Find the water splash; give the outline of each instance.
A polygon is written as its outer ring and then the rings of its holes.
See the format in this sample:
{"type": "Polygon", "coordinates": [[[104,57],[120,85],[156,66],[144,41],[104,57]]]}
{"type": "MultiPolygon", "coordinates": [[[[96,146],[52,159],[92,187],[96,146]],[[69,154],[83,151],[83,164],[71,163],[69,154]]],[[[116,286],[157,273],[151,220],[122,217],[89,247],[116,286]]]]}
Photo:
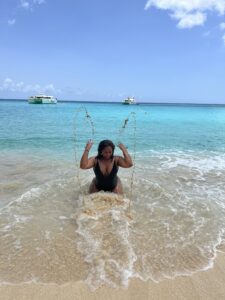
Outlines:
{"type": "MultiPolygon", "coordinates": [[[[76,173],[77,182],[78,182],[82,197],[84,197],[85,193],[83,189],[84,186],[81,181],[79,168],[80,154],[81,152],[79,148],[81,141],[85,141],[84,137],[88,137],[88,139],[95,140],[96,132],[94,122],[90,114],[87,110],[85,106],[81,106],[75,111],[74,124],[74,141],[75,145],[74,149],[75,163],[77,172],[76,173]],[[79,132],[78,128],[82,128],[82,132],[79,132]]],[[[133,161],[133,167],[131,172],[130,187],[130,199],[132,196],[134,181],[135,166],[136,152],[136,131],[137,127],[136,122],[136,116],[135,112],[132,112],[123,120],[122,125],[117,132],[115,140],[117,145],[119,144],[121,140],[127,140],[129,145],[131,144],[132,153],[130,153],[133,161]],[[126,134],[126,139],[125,137],[126,134]]]]}
{"type": "Polygon", "coordinates": [[[129,199],[126,199],[119,195],[105,192],[99,192],[88,196],[87,195],[85,200],[86,206],[85,210],[81,209],[76,218],[78,228],[76,232],[78,235],[77,247],[80,252],[89,266],[89,270],[88,275],[85,281],[93,290],[104,284],[114,287],[121,286],[119,285],[128,286],[129,278],[133,273],[133,265],[136,260],[136,256],[130,242],[130,228],[132,225],[132,220],[127,215],[129,208],[129,199]]]}
{"type": "Polygon", "coordinates": [[[89,139],[94,140],[95,134],[95,130],[94,123],[91,117],[91,116],[87,110],[86,107],[82,106],[75,111],[74,122],[73,129],[74,127],[74,153],[76,169],[76,177],[80,192],[83,199],[83,204],[84,202],[84,197],[85,193],[81,182],[80,173],[80,152],[79,146],[82,139],[82,136],[89,136],[89,139]],[[79,133],[78,128],[82,128],[82,133],[83,134],[79,133]]]}

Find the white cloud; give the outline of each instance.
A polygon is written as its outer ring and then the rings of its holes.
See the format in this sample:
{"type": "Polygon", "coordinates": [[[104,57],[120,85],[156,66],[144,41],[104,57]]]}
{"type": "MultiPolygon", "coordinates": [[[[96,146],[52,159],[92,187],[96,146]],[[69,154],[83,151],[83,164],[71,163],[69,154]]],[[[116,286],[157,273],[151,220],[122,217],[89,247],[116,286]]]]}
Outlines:
{"type": "Polygon", "coordinates": [[[40,84],[36,84],[30,85],[32,84],[26,84],[22,81],[18,82],[14,82],[11,78],[5,78],[0,86],[0,91],[19,92],[26,93],[24,94],[31,93],[42,93],[40,92],[57,94],[61,93],[60,89],[55,88],[53,84],[52,83],[41,86],[40,84]]]}
{"type": "Polygon", "coordinates": [[[12,26],[15,24],[16,20],[17,19],[10,19],[9,21],[8,19],[8,24],[12,26]]]}
{"type": "Polygon", "coordinates": [[[177,27],[182,29],[185,28],[191,28],[198,25],[203,25],[207,18],[206,14],[199,12],[194,13],[190,14],[178,12],[172,14],[171,17],[178,20],[179,22],[178,21],[177,27]]]}
{"type": "Polygon", "coordinates": [[[33,0],[34,4],[41,4],[45,3],[45,0],[33,0]]]}
{"type": "Polygon", "coordinates": [[[45,3],[45,0],[20,0],[20,4],[22,8],[23,7],[25,9],[32,9],[34,5],[39,5],[45,3]]]}
{"type": "Polygon", "coordinates": [[[30,3],[29,2],[25,0],[21,0],[20,3],[21,1],[21,6],[26,9],[28,9],[30,7],[30,3]]]}
{"type": "Polygon", "coordinates": [[[211,35],[211,30],[207,30],[209,31],[204,32],[203,35],[205,37],[207,37],[211,35]]]}
{"type": "Polygon", "coordinates": [[[225,47],[225,33],[222,37],[222,39],[225,47]]]}
{"type": "Polygon", "coordinates": [[[145,6],[145,9],[150,9],[148,8],[154,7],[162,10],[166,10],[170,12],[171,17],[178,20],[178,25],[177,23],[178,28],[190,28],[196,26],[203,25],[207,19],[207,13],[213,11],[220,15],[224,15],[225,11],[225,0],[148,0],[145,6]]]}
{"type": "MultiPolygon", "coordinates": [[[[44,0],[18,0],[19,2],[19,7],[28,11],[33,11],[35,6],[43,4],[47,1],[44,0]]],[[[12,26],[16,23],[16,19],[14,18],[12,18],[8,20],[8,25],[12,26]]],[[[15,17],[15,13],[14,11],[14,15],[15,17]]]]}
{"type": "Polygon", "coordinates": [[[221,30],[225,30],[225,23],[223,22],[221,23],[220,24],[220,28],[221,30]]]}

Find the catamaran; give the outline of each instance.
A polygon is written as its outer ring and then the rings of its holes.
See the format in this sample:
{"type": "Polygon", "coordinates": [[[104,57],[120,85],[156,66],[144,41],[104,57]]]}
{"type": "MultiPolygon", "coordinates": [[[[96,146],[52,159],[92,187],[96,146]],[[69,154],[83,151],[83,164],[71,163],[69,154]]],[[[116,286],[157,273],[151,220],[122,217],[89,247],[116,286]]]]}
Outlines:
{"type": "Polygon", "coordinates": [[[136,102],[135,103],[135,98],[133,97],[128,97],[122,101],[122,104],[128,105],[131,104],[135,104],[136,102]]]}
{"type": "Polygon", "coordinates": [[[39,94],[41,95],[37,95],[29,97],[28,102],[31,104],[56,104],[57,102],[57,98],[53,96],[43,95],[45,94],[39,94]]]}

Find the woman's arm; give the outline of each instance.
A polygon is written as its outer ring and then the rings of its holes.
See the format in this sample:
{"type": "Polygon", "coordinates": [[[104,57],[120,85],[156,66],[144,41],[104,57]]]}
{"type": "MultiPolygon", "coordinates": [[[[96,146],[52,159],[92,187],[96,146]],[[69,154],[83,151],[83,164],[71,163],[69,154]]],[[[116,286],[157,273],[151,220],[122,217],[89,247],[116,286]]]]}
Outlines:
{"type": "Polygon", "coordinates": [[[83,169],[88,169],[94,167],[95,157],[88,158],[89,152],[93,144],[93,143],[90,139],[87,143],[82,156],[80,162],[80,168],[83,169]]]}
{"type": "Polygon", "coordinates": [[[133,166],[133,163],[131,157],[128,152],[126,148],[122,143],[121,145],[121,143],[117,146],[122,150],[124,158],[119,156],[117,161],[117,165],[122,167],[124,168],[128,168],[133,166]]]}

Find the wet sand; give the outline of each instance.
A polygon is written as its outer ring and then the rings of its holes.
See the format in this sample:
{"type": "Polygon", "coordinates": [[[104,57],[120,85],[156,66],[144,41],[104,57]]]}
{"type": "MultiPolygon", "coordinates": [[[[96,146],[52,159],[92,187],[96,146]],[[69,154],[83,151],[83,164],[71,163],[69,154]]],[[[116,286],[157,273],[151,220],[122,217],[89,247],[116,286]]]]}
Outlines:
{"type": "Polygon", "coordinates": [[[98,289],[93,292],[82,282],[69,283],[61,286],[53,284],[34,284],[4,285],[0,286],[0,299],[5,300],[58,300],[76,300],[98,300],[121,300],[119,299],[127,300],[170,299],[186,299],[191,300],[196,299],[201,300],[214,299],[221,300],[225,298],[225,253],[218,253],[213,268],[206,271],[198,272],[190,276],[180,276],[173,279],[168,279],[158,283],[150,282],[152,281],[145,282],[135,279],[131,280],[128,289],[122,288],[116,289],[103,287],[98,289]]]}

